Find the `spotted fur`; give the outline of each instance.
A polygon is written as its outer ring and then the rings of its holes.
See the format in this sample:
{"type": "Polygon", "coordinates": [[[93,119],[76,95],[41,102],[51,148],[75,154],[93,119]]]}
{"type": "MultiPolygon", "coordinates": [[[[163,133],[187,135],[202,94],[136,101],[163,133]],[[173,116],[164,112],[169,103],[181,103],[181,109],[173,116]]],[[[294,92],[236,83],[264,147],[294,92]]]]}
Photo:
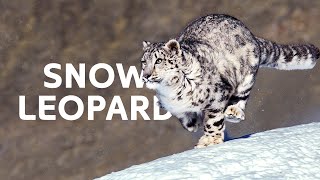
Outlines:
{"type": "Polygon", "coordinates": [[[145,81],[147,87],[155,90],[162,107],[169,111],[178,118],[184,128],[190,131],[196,131],[202,125],[204,129],[204,134],[200,139],[196,147],[203,147],[215,144],[222,143],[224,139],[225,120],[232,122],[238,122],[245,119],[244,110],[256,77],[259,67],[270,67],[284,70],[301,69],[308,69],[313,68],[319,56],[319,49],[312,45],[279,45],[273,42],[260,38],[254,36],[246,27],[242,22],[228,15],[209,15],[196,20],[188,25],[180,34],[177,38],[164,42],[156,43],[144,42],[143,47],[144,53],[142,59],[143,80],[145,81]]]}

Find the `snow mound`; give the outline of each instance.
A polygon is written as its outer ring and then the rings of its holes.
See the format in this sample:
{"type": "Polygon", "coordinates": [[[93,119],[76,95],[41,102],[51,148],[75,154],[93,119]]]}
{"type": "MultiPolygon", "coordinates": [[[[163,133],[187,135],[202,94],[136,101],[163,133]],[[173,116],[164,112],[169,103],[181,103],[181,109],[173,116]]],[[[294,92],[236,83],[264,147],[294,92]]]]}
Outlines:
{"type": "Polygon", "coordinates": [[[320,123],[312,123],[310,124],[272,130],[252,135],[248,138],[229,141],[222,144],[200,149],[195,149],[155,160],[148,163],[133,166],[124,170],[118,172],[117,171],[95,180],[131,180],[135,179],[140,180],[150,180],[154,179],[169,180],[177,179],[190,180],[199,179],[203,180],[212,179],[300,179],[308,180],[315,179],[320,179],[320,123]]]}

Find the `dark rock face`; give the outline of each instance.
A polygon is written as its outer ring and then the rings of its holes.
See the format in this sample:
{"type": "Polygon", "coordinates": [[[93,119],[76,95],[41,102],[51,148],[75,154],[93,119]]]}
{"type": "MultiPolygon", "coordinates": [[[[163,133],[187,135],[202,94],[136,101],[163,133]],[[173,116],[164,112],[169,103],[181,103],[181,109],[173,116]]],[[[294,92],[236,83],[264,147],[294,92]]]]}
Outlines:
{"type": "MultiPolygon", "coordinates": [[[[122,89],[118,77],[109,89],[97,89],[89,84],[86,89],[72,88],[47,89],[43,85],[44,78],[43,67],[50,62],[61,63],[64,68],[65,63],[85,63],[88,68],[99,62],[105,62],[115,67],[115,63],[123,63],[126,69],[131,65],[140,66],[139,62],[142,51],[142,40],[163,41],[176,36],[188,22],[202,15],[213,13],[227,13],[240,19],[257,35],[281,43],[310,42],[319,47],[320,17],[320,1],[280,1],[275,0],[261,1],[214,1],[210,0],[192,1],[105,1],[101,0],[89,1],[52,1],[40,0],[13,1],[5,0],[0,2],[0,105],[0,175],[1,179],[53,179],[89,179],[136,164],[192,148],[199,134],[190,134],[182,128],[175,118],[167,121],[143,121],[141,117],[139,121],[121,121],[118,115],[111,121],[104,121],[107,109],[101,113],[97,113],[94,121],[88,121],[85,114],[80,120],[70,122],[58,117],[58,121],[20,121],[18,115],[18,95],[27,95],[27,112],[38,112],[38,95],[56,95],[57,99],[70,94],[78,95],[85,101],[88,95],[103,95],[107,101],[107,107],[114,95],[120,95],[129,113],[130,111],[130,95],[146,95],[151,101],[153,92],[143,89],[122,89]]],[[[320,95],[320,69],[318,64],[313,70],[282,72],[274,70],[261,70],[247,109],[247,120],[240,124],[228,124],[227,128],[230,136],[234,137],[274,128],[317,121],[319,121],[320,95]]],[[[98,73],[97,79],[105,80],[105,73],[98,73]]],[[[75,106],[71,104],[66,109],[71,112],[75,110],[75,106]]],[[[59,73],[64,76],[64,69],[59,73]]],[[[147,113],[152,114],[152,107],[147,113]]]]}

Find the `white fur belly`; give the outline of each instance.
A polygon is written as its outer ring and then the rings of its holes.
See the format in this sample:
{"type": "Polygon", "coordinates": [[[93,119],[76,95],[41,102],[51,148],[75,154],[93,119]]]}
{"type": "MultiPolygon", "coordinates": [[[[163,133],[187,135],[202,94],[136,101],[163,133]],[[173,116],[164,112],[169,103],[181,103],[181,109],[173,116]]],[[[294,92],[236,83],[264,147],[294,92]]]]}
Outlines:
{"type": "Polygon", "coordinates": [[[172,114],[176,116],[182,113],[189,112],[199,112],[200,110],[200,108],[198,107],[194,107],[190,104],[192,104],[192,101],[190,100],[183,99],[179,101],[178,100],[174,100],[161,96],[159,97],[158,97],[160,101],[162,106],[168,111],[172,114]]]}

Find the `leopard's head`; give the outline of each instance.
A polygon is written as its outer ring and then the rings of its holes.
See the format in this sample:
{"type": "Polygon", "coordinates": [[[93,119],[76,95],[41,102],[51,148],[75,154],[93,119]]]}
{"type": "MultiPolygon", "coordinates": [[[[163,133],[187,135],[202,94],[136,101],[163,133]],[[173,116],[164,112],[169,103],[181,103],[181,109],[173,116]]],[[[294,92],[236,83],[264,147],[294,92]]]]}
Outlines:
{"type": "Polygon", "coordinates": [[[157,43],[143,42],[143,49],[144,53],[141,60],[142,68],[142,77],[148,88],[152,89],[156,89],[160,85],[169,81],[171,77],[179,72],[179,66],[182,61],[182,53],[179,42],[174,39],[170,39],[167,43],[157,43]]]}

